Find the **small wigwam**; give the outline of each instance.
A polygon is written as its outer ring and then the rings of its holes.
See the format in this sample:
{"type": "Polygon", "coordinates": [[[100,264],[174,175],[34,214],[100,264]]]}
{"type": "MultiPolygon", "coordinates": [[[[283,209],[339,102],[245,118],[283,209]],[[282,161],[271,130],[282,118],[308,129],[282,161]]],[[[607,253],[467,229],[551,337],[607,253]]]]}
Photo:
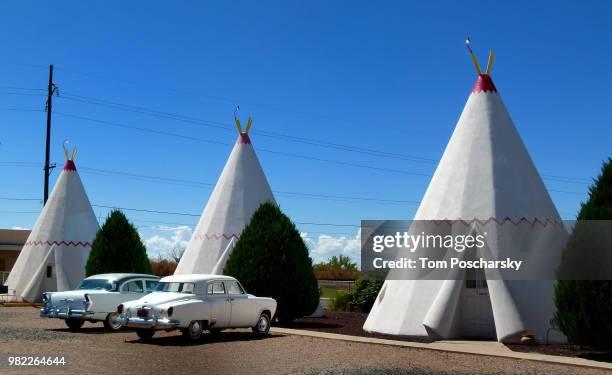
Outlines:
{"type": "Polygon", "coordinates": [[[91,244],[99,228],[99,225],[76,168],[74,161],[76,154],[75,148],[71,155],[63,148],[67,161],[49,198],[34,226],[6,282],[9,295],[13,295],[16,301],[40,302],[43,292],[63,291],[74,289],[85,276],[85,267],[91,248],[91,244]]]}
{"type": "Polygon", "coordinates": [[[221,274],[224,266],[232,250],[242,231],[260,205],[266,201],[275,202],[271,189],[253,148],[249,134],[252,123],[250,116],[244,131],[239,120],[234,112],[234,120],[239,133],[236,143],[203,212],[192,237],[177,267],[175,274],[191,274],[195,273],[208,274],[221,274]]]}
{"type": "MultiPolygon", "coordinates": [[[[434,339],[469,337],[496,339],[501,342],[534,341],[545,341],[554,312],[553,295],[554,276],[567,235],[557,211],[506,109],[490,75],[494,56],[491,51],[486,72],[482,72],[468,44],[469,51],[478,75],[474,87],[415,216],[414,220],[462,221],[477,226],[480,231],[488,233],[486,241],[491,245],[489,251],[497,259],[513,258],[523,260],[531,275],[542,275],[541,279],[534,277],[528,280],[504,280],[496,276],[495,270],[464,272],[459,276],[449,280],[401,279],[402,270],[386,280],[363,327],[365,331],[395,335],[428,337],[434,339]]],[[[557,341],[564,338],[551,333],[551,339],[557,341]]]]}

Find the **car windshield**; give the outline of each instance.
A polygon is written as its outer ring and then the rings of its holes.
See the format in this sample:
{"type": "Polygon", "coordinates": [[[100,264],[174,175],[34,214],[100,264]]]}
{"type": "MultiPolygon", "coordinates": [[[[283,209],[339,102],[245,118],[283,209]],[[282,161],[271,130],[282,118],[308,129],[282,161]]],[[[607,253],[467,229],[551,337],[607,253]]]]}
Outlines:
{"type": "Polygon", "coordinates": [[[115,284],[107,280],[103,279],[86,279],[82,280],[77,289],[84,290],[102,290],[113,291],[115,288],[115,284]]]}
{"type": "Polygon", "coordinates": [[[157,287],[156,291],[165,292],[175,292],[193,294],[194,287],[194,283],[182,282],[160,282],[157,287]]]}

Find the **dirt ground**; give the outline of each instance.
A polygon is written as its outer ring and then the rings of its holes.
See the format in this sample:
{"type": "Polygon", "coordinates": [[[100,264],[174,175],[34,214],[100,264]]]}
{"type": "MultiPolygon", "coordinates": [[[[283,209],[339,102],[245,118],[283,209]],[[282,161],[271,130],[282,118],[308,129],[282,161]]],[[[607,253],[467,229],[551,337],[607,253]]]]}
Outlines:
{"type": "MultiPolygon", "coordinates": [[[[362,329],[368,314],[353,312],[341,312],[325,311],[325,317],[319,318],[306,318],[298,319],[290,323],[283,325],[283,327],[289,328],[349,335],[367,337],[379,338],[396,340],[397,337],[389,335],[369,333],[362,329]]],[[[408,340],[418,342],[432,342],[433,340],[426,338],[419,338],[415,337],[408,340]]]]}
{"type": "Polygon", "coordinates": [[[138,340],[134,332],[105,333],[101,324],[86,323],[80,333],[69,333],[62,320],[38,318],[38,309],[30,307],[9,308],[0,306],[0,374],[48,373],[77,374],[218,374],[424,374],[602,374],[607,372],[577,367],[543,364],[537,362],[386,346],[382,345],[354,343],[298,336],[273,334],[267,338],[255,339],[248,330],[227,331],[215,338],[207,336],[196,344],[185,342],[177,332],[158,333],[149,344],[138,340]],[[15,367],[8,364],[8,356],[64,357],[66,364],[62,366],[15,367]]]}
{"type": "MultiPolygon", "coordinates": [[[[323,318],[302,318],[285,325],[286,328],[290,328],[341,334],[368,337],[398,340],[395,336],[376,334],[365,332],[362,328],[368,314],[352,312],[334,312],[326,311],[326,316],[323,318]]],[[[576,357],[598,361],[608,362],[612,362],[612,352],[608,351],[599,351],[565,344],[533,345],[507,344],[506,346],[513,351],[572,357],[576,357]]],[[[406,341],[421,342],[434,342],[431,339],[419,337],[401,339],[406,341]]]]}

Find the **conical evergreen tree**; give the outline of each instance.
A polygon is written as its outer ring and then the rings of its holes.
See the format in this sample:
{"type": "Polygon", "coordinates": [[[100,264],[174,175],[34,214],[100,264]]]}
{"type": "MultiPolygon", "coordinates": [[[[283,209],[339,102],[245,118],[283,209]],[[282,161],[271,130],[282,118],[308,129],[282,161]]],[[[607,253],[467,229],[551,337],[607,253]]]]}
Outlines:
{"type": "Polygon", "coordinates": [[[313,313],[319,302],[319,293],[318,284],[313,272],[312,263],[306,246],[295,226],[287,216],[273,203],[268,202],[261,205],[253,215],[249,223],[244,229],[224,268],[224,274],[236,277],[244,286],[248,292],[261,296],[268,296],[276,299],[278,304],[276,314],[280,321],[289,321],[313,313]]]}
{"type": "Polygon", "coordinates": [[[141,273],[150,274],[152,270],[145,248],[135,227],[130,223],[122,212],[114,209],[109,215],[99,231],[97,232],[86,266],[86,275],[90,276],[95,274],[123,272],[132,273],[141,273]]]}
{"type": "Polygon", "coordinates": [[[555,322],[571,343],[598,348],[612,348],[612,323],[610,319],[612,315],[612,280],[568,280],[568,275],[576,275],[576,278],[584,278],[584,270],[576,270],[576,267],[587,267],[589,273],[595,275],[609,275],[612,269],[612,245],[602,237],[601,231],[608,225],[602,220],[612,220],[612,159],[609,158],[604,164],[600,175],[590,190],[588,202],[582,204],[577,222],[564,252],[559,274],[566,279],[557,281],[555,292],[555,303],[556,307],[555,322]]]}

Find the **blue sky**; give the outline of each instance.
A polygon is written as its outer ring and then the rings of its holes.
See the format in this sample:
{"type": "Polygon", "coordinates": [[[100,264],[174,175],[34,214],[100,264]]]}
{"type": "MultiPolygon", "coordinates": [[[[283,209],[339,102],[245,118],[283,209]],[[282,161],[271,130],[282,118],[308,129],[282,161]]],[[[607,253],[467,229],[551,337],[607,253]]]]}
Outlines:
{"type": "MultiPolygon", "coordinates": [[[[611,2],[347,2],[333,1],[257,2],[66,2],[24,2],[0,4],[2,56],[0,60],[0,170],[3,175],[0,198],[42,198],[42,170],[35,164],[44,161],[44,96],[49,64],[53,63],[60,96],[54,99],[52,161],[63,165],[62,140],[69,139],[78,149],[77,166],[93,204],[199,215],[224,164],[237,135],[231,124],[234,105],[240,104],[242,117],[254,116],[252,139],[273,191],[292,192],[393,200],[401,202],[326,200],[276,194],[281,207],[307,235],[315,260],[337,253],[358,254],[355,236],[360,219],[411,219],[460,114],[476,76],[465,49],[464,38],[470,34],[475,51],[484,64],[489,47],[497,53],[492,76],[563,218],[573,218],[586,194],[588,184],[612,149],[611,128],[612,41],[611,2]],[[205,183],[163,183],[158,179],[128,176],[124,173],[205,183]],[[350,146],[350,151],[312,144],[310,140],[350,146]],[[293,141],[271,137],[270,133],[289,135],[293,141]],[[152,114],[139,108],[173,114],[152,114]],[[390,154],[365,152],[364,148],[390,154]]],[[[198,216],[125,211],[138,227],[152,254],[185,244],[198,216]]],[[[40,201],[0,200],[0,227],[32,227],[41,207],[40,201]]],[[[109,209],[96,207],[96,214],[103,220],[109,209]]],[[[50,180],[53,185],[58,175],[57,169],[50,180]]]]}

